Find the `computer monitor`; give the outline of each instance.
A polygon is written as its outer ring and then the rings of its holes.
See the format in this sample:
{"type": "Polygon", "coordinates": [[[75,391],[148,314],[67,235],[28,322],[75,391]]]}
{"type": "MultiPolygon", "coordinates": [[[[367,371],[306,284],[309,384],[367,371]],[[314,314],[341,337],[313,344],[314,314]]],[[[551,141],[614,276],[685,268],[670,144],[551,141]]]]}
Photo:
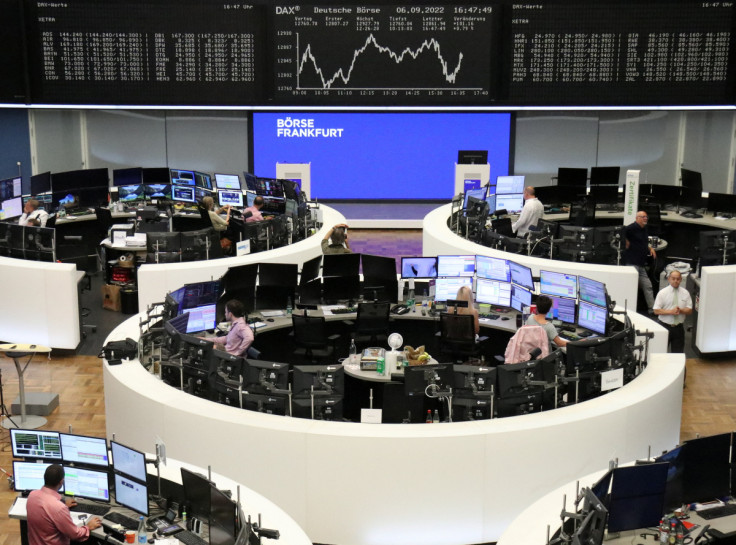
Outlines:
{"type": "Polygon", "coordinates": [[[472,277],[475,273],[475,255],[441,255],[436,259],[438,260],[437,273],[438,277],[472,277]]]}
{"type": "Polygon", "coordinates": [[[472,197],[481,201],[484,201],[486,197],[487,187],[483,187],[478,189],[473,189],[465,191],[464,200],[464,204],[463,209],[467,210],[469,205],[469,201],[470,197],[472,197]]]}
{"type": "MultiPolygon", "coordinates": [[[[153,168],[142,168],[142,184],[170,184],[170,172],[168,168],[164,167],[157,167],[153,168]]],[[[121,185],[127,185],[126,183],[121,185]]]]}
{"type": "Polygon", "coordinates": [[[147,517],[149,513],[148,506],[148,490],[146,484],[130,479],[127,476],[116,473],[114,474],[115,490],[115,499],[117,503],[147,517]]]}
{"type": "Polygon", "coordinates": [[[506,259],[499,258],[481,255],[476,255],[476,277],[481,278],[503,281],[501,282],[510,282],[510,276],[509,265],[506,259]]]}
{"type": "Polygon", "coordinates": [[[293,367],[293,382],[292,387],[293,395],[304,397],[310,396],[313,388],[315,393],[326,395],[340,395],[344,394],[344,369],[342,365],[300,365],[293,367]]]}
{"type": "Polygon", "coordinates": [[[90,187],[109,186],[109,177],[108,170],[106,167],[97,169],[86,169],[55,173],[52,174],[52,187],[54,192],[72,190],[80,188],[90,187]]]}
{"type": "Polygon", "coordinates": [[[72,434],[59,433],[63,460],[66,462],[108,467],[109,461],[107,442],[105,438],[76,435],[72,434]]]}
{"type": "Polygon", "coordinates": [[[492,388],[495,389],[496,381],[496,368],[490,367],[481,367],[476,365],[456,364],[453,367],[453,374],[454,378],[452,387],[454,395],[464,395],[474,392],[490,392],[492,388]]]}
{"type": "Polygon", "coordinates": [[[568,342],[566,346],[566,373],[571,376],[578,370],[582,373],[592,371],[608,369],[608,362],[611,352],[611,341],[607,338],[597,337],[581,340],[568,342]]]}
{"type": "Polygon", "coordinates": [[[34,459],[62,460],[61,440],[58,432],[54,431],[34,430],[30,430],[10,428],[10,436],[13,456],[21,458],[34,459]]]}
{"type": "Polygon", "coordinates": [[[685,445],[681,445],[663,454],[655,459],[656,462],[664,462],[668,463],[667,481],[664,502],[665,509],[672,511],[685,503],[684,488],[685,456],[684,454],[685,445]]]}
{"type": "Polygon", "coordinates": [[[689,440],[684,445],[684,458],[683,487],[684,501],[688,503],[706,501],[731,495],[730,487],[731,481],[730,473],[731,441],[731,432],[717,435],[689,440]]]}
{"type": "Polygon", "coordinates": [[[195,194],[195,190],[193,187],[181,186],[176,186],[172,186],[172,200],[179,202],[192,203],[196,203],[195,194]]]}
{"type": "Polygon", "coordinates": [[[531,380],[538,380],[541,373],[541,368],[537,360],[521,363],[501,365],[497,367],[497,381],[498,385],[497,396],[498,400],[496,404],[499,416],[511,416],[520,414],[536,412],[541,410],[543,401],[543,390],[541,386],[534,386],[527,384],[531,380]]]}
{"type": "Polygon", "coordinates": [[[267,393],[274,389],[287,390],[289,381],[289,364],[250,359],[246,359],[244,367],[243,376],[245,389],[253,393],[267,393]]]}
{"type": "Polygon", "coordinates": [[[656,527],[659,523],[664,512],[664,505],[668,468],[668,463],[655,463],[625,467],[618,467],[613,470],[610,498],[608,502],[609,515],[608,520],[608,532],[612,533],[648,527],[656,527]]]}
{"type": "Polygon", "coordinates": [[[558,168],[557,183],[558,186],[571,186],[585,189],[587,183],[588,172],[587,168],[573,168],[562,167],[558,168]]]}
{"type": "Polygon", "coordinates": [[[508,213],[513,214],[520,213],[524,205],[523,193],[515,194],[503,194],[497,193],[495,207],[496,210],[507,210],[508,213]]]}
{"type": "Polygon", "coordinates": [[[144,183],[143,178],[143,169],[140,167],[133,167],[135,168],[115,169],[113,171],[113,176],[112,185],[117,187],[131,185],[139,185],[144,183]]]}
{"type": "Polygon", "coordinates": [[[246,207],[252,207],[254,204],[255,199],[258,195],[253,191],[245,191],[246,207]]]}
{"type": "Polygon", "coordinates": [[[530,268],[509,260],[508,263],[511,282],[532,291],[535,289],[532,273],[530,268]]]}
{"type": "Polygon", "coordinates": [[[182,467],[180,468],[181,478],[184,494],[184,502],[187,509],[187,513],[191,516],[202,519],[208,519],[211,508],[211,500],[210,489],[215,485],[210,481],[205,476],[182,467]]]}
{"type": "Polygon", "coordinates": [[[209,545],[234,545],[236,536],[236,527],[237,505],[229,496],[212,485],[210,491],[209,535],[209,545]]]}
{"type": "Polygon", "coordinates": [[[681,169],[681,182],[683,187],[693,188],[693,189],[702,194],[703,188],[702,177],[702,173],[682,168],[681,169]]]}
{"type": "Polygon", "coordinates": [[[51,172],[44,172],[31,176],[30,181],[30,187],[31,195],[38,195],[46,192],[51,191],[51,172]]]}
{"type": "Polygon", "coordinates": [[[248,180],[249,183],[248,188],[254,191],[259,195],[271,197],[283,198],[284,196],[283,186],[280,180],[271,178],[257,177],[252,181],[248,180]]]}
{"type": "Polygon", "coordinates": [[[84,498],[101,502],[109,502],[110,498],[109,475],[109,471],[92,470],[83,468],[64,465],[64,495],[84,498]]]}
{"type": "Polygon", "coordinates": [[[248,391],[242,392],[243,404],[243,408],[249,410],[266,414],[271,414],[285,416],[288,414],[288,396],[277,394],[264,394],[252,393],[248,391]]]}
{"type": "Polygon", "coordinates": [[[11,199],[15,197],[21,197],[21,177],[0,180],[0,200],[7,200],[11,199]]]}
{"type": "Polygon", "coordinates": [[[320,272],[322,259],[322,256],[318,256],[303,263],[299,279],[299,284],[303,285],[316,279],[320,276],[320,272]]]}
{"type": "Polygon", "coordinates": [[[323,256],[322,273],[323,277],[333,276],[342,277],[349,277],[358,275],[360,267],[360,254],[354,253],[349,254],[328,254],[323,256]]]}
{"type": "Polygon", "coordinates": [[[488,150],[458,150],[458,164],[486,164],[488,161],[488,150]]]}
{"type": "Polygon", "coordinates": [[[621,166],[612,166],[602,167],[597,166],[591,167],[590,174],[590,186],[599,185],[618,185],[619,181],[621,166]]]}
{"type": "Polygon", "coordinates": [[[205,173],[196,171],[194,172],[195,180],[195,186],[204,189],[211,191],[213,187],[210,174],[205,173]]]}
{"type": "Polygon", "coordinates": [[[466,286],[472,290],[473,288],[473,279],[470,277],[440,277],[435,280],[435,301],[439,302],[443,302],[449,299],[453,300],[457,298],[458,291],[461,287],[466,286]]]}
{"type": "Polygon", "coordinates": [[[519,312],[523,311],[524,307],[530,307],[532,302],[532,292],[518,285],[512,284],[510,304],[511,307],[519,312]]]}
{"type": "Polygon", "coordinates": [[[334,421],[338,421],[342,419],[343,411],[343,395],[328,395],[312,398],[294,398],[292,401],[292,416],[298,418],[304,418],[317,420],[334,421]]]}
{"type": "Polygon", "coordinates": [[[128,186],[120,186],[118,189],[118,201],[124,203],[145,201],[145,186],[141,185],[130,185],[128,186]]]}
{"type": "Polygon", "coordinates": [[[707,203],[707,209],[715,215],[725,214],[736,215],[736,195],[709,192],[707,203]]]}
{"type": "Polygon", "coordinates": [[[301,179],[282,179],[281,181],[284,192],[284,195],[287,200],[292,200],[298,203],[302,202],[304,199],[301,189],[301,179]]]}
{"type": "Polygon", "coordinates": [[[170,169],[170,180],[172,184],[176,185],[180,185],[194,187],[196,186],[194,171],[175,169],[170,169]]]}
{"type": "Polygon", "coordinates": [[[418,278],[425,279],[437,277],[437,257],[401,257],[401,275],[402,279],[413,278],[418,278]]]}
{"type": "Polygon", "coordinates": [[[388,257],[365,254],[361,254],[361,261],[363,276],[368,279],[374,280],[379,279],[397,281],[396,265],[396,261],[394,257],[388,257]]]}
{"type": "Polygon", "coordinates": [[[498,176],[496,180],[496,189],[495,193],[500,196],[502,195],[519,194],[523,194],[525,186],[525,177],[520,175],[521,176],[498,176]]]}
{"type": "Polygon", "coordinates": [[[41,489],[44,485],[44,475],[45,471],[51,464],[51,462],[38,463],[34,462],[13,461],[13,489],[17,492],[28,492],[41,489]]]}
{"type": "Polygon", "coordinates": [[[220,207],[229,206],[239,208],[243,208],[244,204],[243,195],[242,191],[238,190],[233,191],[229,190],[218,190],[218,199],[220,207]]]}
{"type": "Polygon", "coordinates": [[[550,271],[540,270],[540,294],[561,297],[576,298],[578,293],[577,280],[578,276],[570,274],[550,271]]]}
{"type": "Polygon", "coordinates": [[[655,203],[663,206],[668,205],[674,207],[678,205],[680,198],[680,186],[657,184],[651,184],[651,193],[648,200],[649,203],[655,203]]]}
{"type": "Polygon", "coordinates": [[[619,201],[619,186],[601,185],[599,186],[591,186],[588,196],[596,205],[616,205],[619,201]]]}
{"type": "Polygon", "coordinates": [[[144,454],[138,451],[114,441],[110,441],[112,456],[113,467],[114,471],[138,480],[142,482],[146,482],[146,477],[145,458],[144,454]]]}
{"type": "Polygon", "coordinates": [[[216,312],[216,304],[215,303],[182,310],[183,312],[188,313],[189,317],[185,333],[189,334],[193,334],[209,330],[213,330],[217,325],[216,312]]]}
{"type": "Polygon", "coordinates": [[[241,185],[240,178],[238,174],[227,174],[215,173],[215,185],[218,190],[241,190],[241,185]]]}
{"type": "Polygon", "coordinates": [[[404,368],[404,375],[405,395],[410,396],[424,396],[428,386],[435,385],[445,391],[454,385],[455,376],[452,364],[430,364],[432,365],[414,366],[404,368]]]}
{"type": "Polygon", "coordinates": [[[489,194],[486,198],[486,202],[488,205],[488,209],[490,213],[493,213],[496,209],[497,211],[497,202],[496,195],[494,192],[493,194],[489,194]]]}
{"type": "Polygon", "coordinates": [[[216,304],[222,292],[220,280],[211,280],[213,281],[198,282],[185,285],[180,307],[179,311],[182,312],[186,309],[198,307],[210,304],[216,304]]]}
{"type": "Polygon", "coordinates": [[[511,283],[501,281],[479,278],[477,281],[475,300],[479,303],[502,307],[511,307],[511,283]]]}
{"type": "Polygon", "coordinates": [[[577,325],[579,326],[599,334],[600,335],[605,335],[608,318],[608,312],[606,307],[602,307],[583,301],[579,304],[577,325]]]}
{"type": "Polygon", "coordinates": [[[579,297],[581,301],[595,305],[604,307],[607,306],[606,289],[605,284],[601,282],[583,276],[579,276],[579,297]]]}
{"type": "Polygon", "coordinates": [[[290,288],[296,287],[298,283],[298,264],[274,263],[267,263],[263,262],[259,264],[258,283],[261,286],[268,286],[290,288]]]}
{"type": "Polygon", "coordinates": [[[11,219],[19,217],[23,214],[23,199],[19,196],[20,197],[11,198],[4,200],[0,203],[0,209],[2,209],[4,215],[4,219],[11,219]]]}
{"type": "Polygon", "coordinates": [[[545,317],[549,320],[559,320],[564,323],[573,324],[576,322],[576,303],[575,299],[564,298],[560,297],[550,297],[552,303],[552,307],[545,317]]]}
{"type": "Polygon", "coordinates": [[[145,195],[148,199],[167,200],[172,200],[172,186],[168,184],[148,184],[143,186],[144,188],[145,195]]]}

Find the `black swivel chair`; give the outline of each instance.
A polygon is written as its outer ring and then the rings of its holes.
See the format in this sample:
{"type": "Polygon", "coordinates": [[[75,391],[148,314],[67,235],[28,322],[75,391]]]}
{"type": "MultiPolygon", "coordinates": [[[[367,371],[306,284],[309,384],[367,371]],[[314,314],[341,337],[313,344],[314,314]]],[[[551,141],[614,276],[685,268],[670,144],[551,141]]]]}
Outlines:
{"type": "Polygon", "coordinates": [[[646,212],[648,217],[647,230],[650,236],[661,236],[664,234],[663,230],[660,205],[658,204],[640,204],[639,206],[640,210],[646,212]]]}
{"type": "Polygon", "coordinates": [[[479,337],[477,341],[475,336],[474,317],[469,314],[456,314],[442,313],[440,316],[440,353],[451,355],[454,361],[463,361],[469,357],[479,355],[484,344],[489,337],[483,336],[479,337]]]}
{"type": "Polygon", "coordinates": [[[390,307],[390,302],[366,302],[358,304],[355,334],[355,341],[357,345],[361,345],[366,344],[372,346],[386,343],[388,335],[390,307]]]}
{"type": "MultiPolygon", "coordinates": [[[[109,230],[113,224],[113,220],[111,212],[109,209],[98,207],[94,208],[97,224],[97,233],[100,241],[108,237],[109,230]]],[[[47,224],[48,227],[48,221],[47,224]]]]}
{"type": "Polygon", "coordinates": [[[292,316],[294,342],[298,348],[294,353],[303,357],[311,362],[315,362],[329,358],[333,356],[335,349],[335,340],[340,337],[338,334],[327,336],[324,316],[313,316],[297,314],[295,312],[292,316]]]}
{"type": "Polygon", "coordinates": [[[211,217],[210,219],[209,211],[201,204],[197,202],[197,207],[200,214],[200,218],[201,220],[200,225],[201,225],[200,229],[210,228],[213,227],[211,217]]]}

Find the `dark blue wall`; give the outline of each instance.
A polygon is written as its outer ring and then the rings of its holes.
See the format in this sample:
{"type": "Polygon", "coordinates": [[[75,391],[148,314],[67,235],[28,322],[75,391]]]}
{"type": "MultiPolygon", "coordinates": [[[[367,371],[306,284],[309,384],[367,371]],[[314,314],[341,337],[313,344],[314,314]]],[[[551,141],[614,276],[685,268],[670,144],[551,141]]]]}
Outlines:
{"type": "Polygon", "coordinates": [[[0,179],[16,177],[18,173],[17,162],[21,161],[21,169],[23,177],[23,193],[27,194],[30,190],[30,177],[32,172],[28,118],[28,111],[24,109],[0,109],[0,179]]]}

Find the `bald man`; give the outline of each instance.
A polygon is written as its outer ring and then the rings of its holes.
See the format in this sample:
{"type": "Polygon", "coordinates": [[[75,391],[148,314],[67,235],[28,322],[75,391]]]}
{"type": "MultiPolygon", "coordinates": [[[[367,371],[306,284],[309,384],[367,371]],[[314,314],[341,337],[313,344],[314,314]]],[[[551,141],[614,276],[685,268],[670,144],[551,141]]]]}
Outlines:
{"type": "Polygon", "coordinates": [[[525,203],[517,221],[511,227],[518,237],[524,237],[528,232],[530,226],[536,226],[538,222],[544,215],[544,208],[542,203],[535,197],[535,187],[529,186],[524,189],[524,197],[525,203]]]}
{"type": "Polygon", "coordinates": [[[676,270],[672,270],[667,278],[669,285],[658,292],[654,303],[653,310],[659,321],[669,332],[670,353],[684,353],[685,338],[684,319],[693,312],[691,296],[687,290],[680,286],[682,279],[681,273],[676,270]]]}

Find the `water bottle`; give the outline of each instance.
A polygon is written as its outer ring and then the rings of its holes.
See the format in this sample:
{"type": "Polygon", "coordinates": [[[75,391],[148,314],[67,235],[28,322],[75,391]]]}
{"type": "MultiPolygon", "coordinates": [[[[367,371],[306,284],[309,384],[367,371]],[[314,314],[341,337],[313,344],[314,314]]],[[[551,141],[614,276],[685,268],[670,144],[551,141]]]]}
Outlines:
{"type": "Polygon", "coordinates": [[[433,423],[439,423],[440,421],[439,414],[437,409],[435,409],[434,412],[433,419],[433,423]]]}
{"type": "Polygon", "coordinates": [[[433,423],[433,419],[431,410],[427,410],[427,414],[425,422],[428,423],[433,423]]]}
{"type": "Polygon", "coordinates": [[[380,356],[377,360],[377,366],[376,368],[377,374],[382,375],[386,374],[385,358],[380,356]]]}
{"type": "Polygon", "coordinates": [[[349,350],[349,360],[351,364],[353,364],[357,363],[357,350],[354,338],[351,338],[351,340],[349,350]]]}
{"type": "Polygon", "coordinates": [[[139,516],[139,523],[137,533],[137,542],[140,544],[146,544],[148,540],[147,537],[145,524],[143,516],[139,516]]]}
{"type": "Polygon", "coordinates": [[[659,530],[659,540],[660,544],[664,545],[668,543],[669,533],[669,528],[666,521],[666,518],[663,518],[660,523],[659,530]]]}
{"type": "Polygon", "coordinates": [[[292,307],[292,301],[291,297],[288,297],[287,301],[286,312],[287,310],[287,315],[291,315],[293,310],[292,307]]]}

